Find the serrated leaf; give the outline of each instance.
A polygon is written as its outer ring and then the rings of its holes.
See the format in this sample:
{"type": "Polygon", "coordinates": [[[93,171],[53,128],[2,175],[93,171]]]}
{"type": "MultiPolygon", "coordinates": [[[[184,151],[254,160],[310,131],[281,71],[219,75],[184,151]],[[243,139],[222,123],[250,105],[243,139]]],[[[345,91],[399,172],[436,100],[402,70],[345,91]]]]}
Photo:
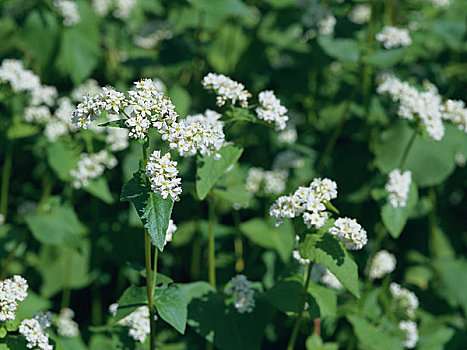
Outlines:
{"type": "Polygon", "coordinates": [[[184,295],[179,287],[175,285],[172,285],[167,288],[156,288],[154,295],[154,303],[159,316],[168,323],[173,326],[176,330],[184,335],[187,321],[187,303],[184,295]]]}
{"type": "Polygon", "coordinates": [[[381,214],[382,220],[386,228],[389,232],[393,238],[397,239],[400,235],[404,228],[411,211],[417,203],[418,199],[418,193],[417,188],[414,182],[412,182],[409,189],[406,206],[404,207],[393,207],[389,202],[383,205],[381,209],[381,214]]]}
{"type": "Polygon", "coordinates": [[[135,173],[132,179],[123,186],[120,201],[129,201],[133,203],[140,218],[144,226],[148,230],[152,243],[162,251],[163,251],[167,229],[171,215],[174,202],[170,198],[164,199],[159,195],[153,192],[150,187],[145,181],[145,174],[140,171],[135,173]]]}
{"type": "Polygon", "coordinates": [[[198,164],[196,178],[196,191],[200,200],[202,200],[206,197],[221,175],[232,165],[239,159],[243,151],[243,148],[236,146],[229,145],[221,148],[218,153],[220,154],[221,158],[216,160],[216,155],[214,154],[208,157],[203,157],[199,156],[197,162],[198,164]]]}
{"type": "Polygon", "coordinates": [[[356,264],[341,243],[328,233],[307,234],[304,241],[299,246],[300,255],[305,259],[309,259],[313,262],[324,264],[339,280],[351,293],[358,297],[359,297],[358,277],[358,269],[356,264]]]}
{"type": "Polygon", "coordinates": [[[118,306],[115,318],[115,322],[119,321],[127,316],[138,308],[144,305],[147,305],[147,292],[145,287],[138,287],[132,285],[125,290],[122,295],[118,300],[118,306]]]}

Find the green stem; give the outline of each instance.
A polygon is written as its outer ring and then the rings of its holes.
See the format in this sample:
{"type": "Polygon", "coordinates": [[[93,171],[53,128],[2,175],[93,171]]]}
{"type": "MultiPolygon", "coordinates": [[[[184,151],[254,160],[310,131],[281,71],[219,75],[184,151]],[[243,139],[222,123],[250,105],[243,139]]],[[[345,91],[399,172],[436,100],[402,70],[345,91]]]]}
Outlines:
{"type": "Polygon", "coordinates": [[[304,286],[300,307],[300,311],[296,320],[287,348],[287,350],[293,350],[295,345],[295,344],[303,317],[304,309],[305,309],[306,299],[308,292],[308,288],[310,280],[312,268],[311,262],[307,267],[307,271],[306,280],[304,286]]]}
{"type": "Polygon", "coordinates": [[[417,133],[415,129],[404,151],[403,155],[399,164],[399,169],[402,171],[408,156],[410,150],[415,140],[417,133]]]}
{"type": "Polygon", "coordinates": [[[25,236],[26,231],[22,231],[18,236],[16,240],[15,244],[11,251],[10,251],[4,264],[2,270],[0,274],[0,280],[4,280],[7,276],[8,270],[8,268],[15,255],[16,251],[20,245],[21,242],[25,236]]]}
{"type": "Polygon", "coordinates": [[[235,269],[238,273],[242,272],[244,268],[243,251],[243,244],[241,235],[240,228],[239,229],[241,219],[239,213],[235,209],[232,213],[236,229],[236,236],[234,242],[234,248],[236,259],[235,269]]]}
{"type": "Polygon", "coordinates": [[[149,234],[146,228],[144,229],[145,243],[145,256],[146,278],[146,287],[148,303],[148,307],[150,312],[150,350],[155,350],[155,333],[154,314],[152,298],[152,289],[151,272],[152,274],[151,267],[151,242],[149,234]]]}
{"type": "Polygon", "coordinates": [[[209,279],[209,283],[216,289],[216,283],[215,260],[215,242],[214,231],[215,209],[211,199],[208,203],[209,227],[209,240],[208,251],[209,279]]]}
{"type": "Polygon", "coordinates": [[[158,251],[159,251],[157,247],[155,247],[154,255],[153,268],[153,272],[152,291],[152,295],[151,300],[152,298],[153,300],[155,291],[157,279],[157,274],[158,256],[158,251]]]}
{"type": "Polygon", "coordinates": [[[7,216],[8,202],[8,195],[12,164],[13,142],[9,140],[7,142],[5,159],[3,167],[2,175],[1,190],[0,208],[0,212],[4,217],[5,221],[7,216]]]}

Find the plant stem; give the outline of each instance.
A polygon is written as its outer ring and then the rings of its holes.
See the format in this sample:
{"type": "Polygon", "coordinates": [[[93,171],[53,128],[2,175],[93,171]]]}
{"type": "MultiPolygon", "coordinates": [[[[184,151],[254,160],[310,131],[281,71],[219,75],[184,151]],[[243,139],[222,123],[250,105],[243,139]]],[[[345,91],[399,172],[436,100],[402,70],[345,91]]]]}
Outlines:
{"type": "Polygon", "coordinates": [[[216,284],[215,261],[215,243],[214,230],[215,210],[214,205],[211,198],[208,202],[209,229],[209,235],[208,254],[209,276],[209,283],[216,289],[216,284]]]}
{"type": "Polygon", "coordinates": [[[240,227],[240,216],[238,212],[239,211],[234,210],[233,213],[232,213],[236,229],[236,236],[234,242],[234,249],[236,258],[236,262],[235,267],[236,272],[242,272],[244,268],[243,251],[243,244],[240,230],[239,225],[240,227]]]}
{"type": "Polygon", "coordinates": [[[287,348],[287,350],[293,350],[295,345],[295,344],[298,334],[303,317],[303,313],[305,308],[307,293],[308,295],[308,288],[310,280],[312,268],[311,262],[307,267],[307,271],[306,280],[304,286],[300,307],[300,311],[296,320],[287,348]]]}
{"type": "Polygon", "coordinates": [[[2,176],[1,189],[0,212],[4,217],[3,219],[6,221],[8,205],[8,195],[12,164],[13,145],[12,141],[8,140],[7,142],[5,159],[3,167],[2,176]]]}
{"type": "Polygon", "coordinates": [[[22,231],[18,236],[16,240],[15,244],[11,251],[9,253],[1,271],[0,278],[0,280],[4,280],[7,276],[8,272],[8,268],[15,255],[16,251],[20,245],[21,242],[25,236],[25,231],[22,231]]]}
{"type": "Polygon", "coordinates": [[[150,350],[155,350],[155,332],[154,315],[152,299],[152,289],[151,272],[152,274],[151,267],[151,242],[149,234],[146,228],[144,229],[145,243],[145,256],[146,278],[146,285],[148,302],[148,306],[150,314],[150,350]]]}
{"type": "Polygon", "coordinates": [[[158,255],[158,251],[159,251],[157,247],[155,247],[154,255],[153,268],[153,274],[152,289],[151,293],[152,291],[151,300],[152,298],[153,300],[155,291],[157,279],[157,273],[158,255]]]}
{"type": "Polygon", "coordinates": [[[415,140],[417,133],[415,129],[405,149],[399,165],[399,168],[402,172],[403,168],[403,167],[406,161],[410,150],[415,140]]]}

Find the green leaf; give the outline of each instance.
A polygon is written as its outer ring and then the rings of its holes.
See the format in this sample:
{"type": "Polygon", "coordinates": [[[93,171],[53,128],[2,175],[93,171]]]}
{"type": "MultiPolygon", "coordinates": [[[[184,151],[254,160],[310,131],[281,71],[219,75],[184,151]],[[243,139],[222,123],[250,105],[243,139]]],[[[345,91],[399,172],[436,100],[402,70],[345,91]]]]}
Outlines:
{"type": "Polygon", "coordinates": [[[318,43],[326,54],[341,61],[349,61],[355,63],[357,63],[360,55],[357,41],[353,39],[336,39],[329,35],[321,35],[317,38],[318,43]]]}
{"type": "Polygon", "coordinates": [[[396,64],[404,58],[405,52],[405,48],[395,48],[397,49],[385,50],[380,50],[373,54],[364,57],[363,62],[379,67],[383,67],[392,66],[396,64]]]}
{"type": "MultiPolygon", "coordinates": [[[[7,334],[7,330],[3,327],[1,327],[0,330],[0,339],[4,338],[7,334]]],[[[3,348],[1,347],[8,349],[8,347],[4,344],[0,344],[0,350],[3,348]]]]}
{"type": "Polygon", "coordinates": [[[193,7],[194,8],[202,12],[210,13],[220,17],[238,16],[239,17],[251,16],[251,13],[247,6],[240,0],[191,0],[190,2],[193,7]]]}
{"type": "Polygon", "coordinates": [[[115,322],[116,322],[124,318],[140,307],[147,304],[147,293],[145,287],[137,287],[132,285],[125,290],[122,295],[118,300],[118,305],[117,312],[115,318],[115,322]]]}
{"type": "Polygon", "coordinates": [[[456,307],[460,307],[463,309],[464,315],[467,315],[467,293],[465,292],[467,284],[467,260],[462,258],[454,260],[436,260],[432,263],[435,269],[439,280],[437,289],[438,293],[444,297],[451,306],[456,307]]]}
{"type": "MultiPolygon", "coordinates": [[[[120,120],[115,120],[106,122],[98,125],[100,126],[98,127],[113,127],[124,128],[128,128],[125,123],[126,119],[118,119],[120,120]]],[[[102,115],[101,116],[102,118],[102,115]]]]}
{"type": "Polygon", "coordinates": [[[16,315],[17,315],[16,319],[19,320],[32,317],[34,313],[49,309],[52,305],[51,301],[38,295],[32,291],[28,289],[28,294],[26,298],[18,304],[18,307],[16,311],[16,315]]]}
{"type": "Polygon", "coordinates": [[[338,350],[338,344],[334,343],[323,343],[323,342],[320,336],[316,334],[314,334],[306,339],[306,350],[338,350]]]}
{"type": "Polygon", "coordinates": [[[85,228],[79,220],[72,206],[68,203],[60,203],[58,198],[54,197],[48,201],[49,206],[44,206],[45,209],[41,209],[25,216],[25,220],[35,239],[44,244],[59,246],[68,246],[74,248],[78,246],[81,237],[85,231],[85,228]]]}
{"type": "Polygon", "coordinates": [[[184,88],[179,85],[174,85],[169,89],[168,96],[169,96],[176,107],[176,111],[177,111],[179,115],[184,116],[188,114],[190,108],[191,100],[191,95],[184,88]]]}
{"type": "Polygon", "coordinates": [[[451,48],[455,49],[459,49],[465,44],[464,39],[464,34],[466,30],[466,25],[465,21],[441,20],[442,19],[434,21],[430,26],[430,29],[435,33],[439,35],[451,48]]]}
{"type": "Polygon", "coordinates": [[[55,339],[56,343],[56,347],[57,349],[70,350],[85,350],[89,349],[87,347],[79,335],[74,337],[58,337],[55,339]]]}
{"type": "Polygon", "coordinates": [[[89,181],[89,185],[82,188],[84,189],[84,190],[108,204],[111,204],[115,202],[114,197],[113,197],[108,184],[107,180],[103,177],[98,177],[100,178],[93,179],[89,181]]]}
{"type": "Polygon", "coordinates": [[[417,203],[418,199],[418,193],[417,188],[414,182],[412,182],[408,193],[407,202],[405,207],[394,207],[388,202],[381,207],[381,212],[382,220],[385,226],[393,238],[397,239],[400,235],[404,228],[410,213],[417,203]]]}
{"type": "Polygon", "coordinates": [[[347,316],[348,321],[352,324],[354,331],[356,335],[359,340],[360,347],[369,350],[402,350],[402,346],[396,338],[389,334],[381,327],[376,327],[364,319],[355,315],[347,316]]]}
{"type": "Polygon", "coordinates": [[[255,218],[241,224],[240,227],[241,232],[256,244],[267,249],[272,249],[276,251],[284,262],[289,260],[295,243],[291,221],[286,221],[280,226],[276,227],[273,220],[269,218],[267,220],[258,218],[255,218]]]}
{"type": "Polygon", "coordinates": [[[196,191],[200,200],[202,200],[206,197],[221,175],[232,165],[239,159],[243,151],[243,148],[230,145],[222,147],[218,153],[221,155],[221,158],[216,160],[214,154],[208,157],[198,157],[198,163],[196,181],[196,191]]]}
{"type": "Polygon", "coordinates": [[[34,135],[38,133],[39,129],[37,125],[33,125],[26,123],[15,123],[8,129],[7,134],[7,138],[10,139],[16,139],[28,137],[34,135]]]}
{"type": "Polygon", "coordinates": [[[280,281],[276,282],[274,286],[269,290],[267,291],[266,296],[268,300],[272,305],[278,309],[283,312],[300,312],[300,305],[303,293],[303,282],[296,279],[287,279],[280,281]]]}
{"type": "Polygon", "coordinates": [[[76,168],[78,160],[78,155],[73,149],[70,145],[62,141],[57,141],[47,147],[47,156],[48,162],[57,175],[61,180],[69,182],[73,180],[70,174],[70,171],[76,168]]]}
{"type": "Polygon", "coordinates": [[[177,285],[172,285],[167,288],[156,288],[154,296],[154,300],[155,306],[160,317],[175,328],[180,333],[184,335],[187,321],[187,303],[181,289],[177,285]]]}
{"type": "Polygon", "coordinates": [[[132,179],[123,186],[120,201],[129,201],[133,203],[144,226],[148,231],[154,245],[158,247],[160,251],[163,251],[166,234],[174,202],[170,198],[164,199],[159,195],[153,192],[145,180],[145,174],[140,171],[135,173],[132,179]]]}
{"type": "Polygon", "coordinates": [[[304,241],[299,246],[300,255],[305,259],[309,259],[313,262],[324,264],[340,281],[351,293],[358,297],[359,297],[358,277],[358,269],[356,264],[341,243],[328,233],[314,234],[307,234],[304,241]]]}
{"type": "Polygon", "coordinates": [[[319,284],[310,283],[309,286],[308,291],[311,295],[318,306],[319,310],[319,317],[335,316],[337,308],[337,296],[335,291],[331,289],[318,285],[319,284]]]}
{"type": "Polygon", "coordinates": [[[416,315],[420,315],[421,322],[418,328],[419,335],[419,339],[417,343],[417,348],[425,350],[442,350],[446,348],[446,344],[450,341],[453,336],[455,332],[453,328],[448,327],[445,325],[443,320],[433,316],[425,312],[420,310],[416,315]]]}

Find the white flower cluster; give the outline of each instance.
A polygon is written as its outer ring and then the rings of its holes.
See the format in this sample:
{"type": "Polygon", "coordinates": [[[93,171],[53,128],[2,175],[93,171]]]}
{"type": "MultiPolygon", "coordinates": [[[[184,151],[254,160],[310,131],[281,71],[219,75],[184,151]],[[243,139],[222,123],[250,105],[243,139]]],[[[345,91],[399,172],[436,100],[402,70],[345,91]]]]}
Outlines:
{"type": "Polygon", "coordinates": [[[287,127],[286,129],[278,133],[278,140],[281,142],[288,144],[292,144],[296,142],[297,138],[297,131],[295,127],[287,127]]]}
{"type": "Polygon", "coordinates": [[[129,334],[134,340],[144,343],[148,334],[150,333],[150,314],[148,306],[142,306],[137,309],[127,316],[118,322],[119,324],[130,327],[129,334]]]}
{"type": "Polygon", "coordinates": [[[179,122],[175,122],[168,126],[164,127],[163,132],[163,139],[169,141],[171,149],[176,149],[180,155],[186,157],[195,155],[199,152],[202,156],[208,156],[219,151],[221,147],[225,144],[225,135],[223,131],[224,123],[218,119],[222,116],[218,113],[209,109],[203,114],[192,115],[179,122]]]}
{"type": "Polygon", "coordinates": [[[130,16],[133,9],[137,3],[137,0],[92,0],[92,6],[97,14],[102,17],[106,16],[112,8],[116,8],[112,13],[114,17],[124,20],[130,16]]]}
{"type": "Polygon", "coordinates": [[[107,129],[106,143],[109,145],[111,151],[114,152],[120,151],[125,149],[128,148],[129,144],[128,140],[129,136],[129,130],[121,128],[109,127],[105,129],[107,129]]]}
{"type": "Polygon", "coordinates": [[[104,173],[105,169],[110,169],[116,166],[117,162],[116,158],[105,150],[103,150],[97,153],[87,154],[89,153],[83,153],[80,155],[80,159],[77,164],[77,168],[70,171],[70,175],[72,176],[73,180],[73,186],[78,189],[89,185],[89,180],[94,179],[100,176],[104,173]]]}
{"type": "Polygon", "coordinates": [[[78,323],[72,320],[75,315],[74,311],[69,308],[63,308],[60,312],[57,323],[58,330],[58,334],[63,337],[76,337],[79,333],[79,328],[78,323]]]}
{"type": "Polygon", "coordinates": [[[24,319],[19,326],[19,333],[25,337],[27,341],[27,348],[37,348],[43,350],[52,350],[53,346],[49,344],[49,334],[45,332],[46,328],[50,327],[52,320],[52,316],[50,312],[42,313],[33,314],[33,318],[29,319],[24,319]]]}
{"type": "Polygon", "coordinates": [[[181,183],[181,179],[177,177],[178,171],[176,161],[172,161],[170,153],[167,153],[161,157],[161,150],[157,150],[152,153],[146,166],[146,174],[149,178],[151,183],[151,187],[154,192],[160,195],[165,199],[169,196],[174,200],[177,200],[182,191],[180,185],[181,183]]]}
{"type": "Polygon", "coordinates": [[[345,248],[351,250],[358,250],[365,246],[368,241],[366,231],[362,227],[355,219],[345,218],[338,218],[334,223],[333,227],[329,228],[329,233],[335,236],[338,240],[342,242],[345,248]]]}
{"type": "Polygon", "coordinates": [[[400,169],[393,169],[389,174],[389,179],[384,189],[388,192],[390,205],[395,208],[400,207],[405,207],[407,202],[407,198],[412,179],[411,175],[411,171],[407,170],[401,174],[400,169]]]}
{"type": "Polygon", "coordinates": [[[342,283],[338,280],[336,276],[329,271],[330,270],[326,268],[325,272],[324,273],[321,278],[321,282],[330,288],[335,289],[340,289],[343,287],[342,283]]]}
{"type": "Polygon", "coordinates": [[[399,322],[399,329],[403,331],[405,334],[405,338],[402,344],[405,348],[410,349],[414,349],[418,341],[418,331],[416,322],[409,320],[403,320],[399,322]]]}
{"type": "Polygon", "coordinates": [[[336,21],[335,17],[331,14],[330,14],[319,20],[317,24],[318,30],[321,35],[329,35],[333,33],[336,22],[336,21]]]}
{"type": "Polygon", "coordinates": [[[248,193],[252,196],[253,194],[258,193],[261,189],[266,195],[270,194],[274,194],[276,195],[282,193],[285,189],[288,176],[288,172],[285,170],[276,170],[266,171],[261,168],[253,167],[249,169],[248,174],[246,179],[245,188],[248,193]]]}
{"type": "Polygon", "coordinates": [[[404,310],[409,318],[415,318],[415,310],[419,307],[419,302],[417,296],[412,292],[402,287],[398,283],[393,282],[390,286],[390,291],[392,296],[396,307],[404,310]]]}
{"type": "Polygon", "coordinates": [[[78,5],[75,1],[69,0],[54,0],[54,4],[60,13],[63,18],[63,24],[69,27],[79,23],[81,19],[80,14],[78,9],[78,5]]]}
{"type": "Polygon", "coordinates": [[[303,9],[302,21],[305,26],[311,28],[308,32],[307,36],[310,38],[316,37],[318,31],[322,35],[328,35],[333,33],[336,22],[335,18],[324,3],[318,0],[297,0],[298,3],[303,9]]]}
{"type": "Polygon", "coordinates": [[[303,219],[308,228],[314,227],[318,228],[322,227],[329,215],[326,211],[325,203],[337,197],[337,185],[334,181],[327,179],[323,179],[317,178],[312,181],[309,187],[300,187],[291,195],[279,197],[271,207],[269,212],[272,217],[276,219],[276,225],[280,225],[285,218],[294,218],[303,215],[303,219]]]}
{"type": "Polygon", "coordinates": [[[178,227],[177,226],[172,219],[170,219],[166,234],[164,245],[164,247],[167,243],[172,241],[173,235],[176,231],[178,227]]]}
{"type": "Polygon", "coordinates": [[[456,124],[459,130],[463,131],[467,134],[467,109],[464,102],[459,100],[451,100],[449,99],[445,101],[442,109],[443,113],[442,118],[456,124]]]}
{"type": "Polygon", "coordinates": [[[382,31],[376,35],[376,40],[382,42],[384,47],[387,49],[392,49],[392,48],[408,46],[412,43],[408,30],[403,28],[400,29],[395,27],[387,26],[382,29],[382,31]]]}
{"type": "Polygon", "coordinates": [[[451,4],[451,0],[429,0],[429,1],[433,6],[437,7],[446,8],[450,6],[451,4]]]}
{"type": "Polygon", "coordinates": [[[258,99],[259,99],[260,106],[256,108],[256,112],[259,118],[269,123],[274,123],[277,130],[284,130],[286,127],[286,123],[289,119],[287,115],[284,115],[288,112],[286,108],[280,104],[280,100],[276,97],[273,91],[269,90],[259,93],[258,99]]]}
{"type": "Polygon", "coordinates": [[[37,89],[41,86],[39,77],[29,70],[25,70],[21,61],[14,59],[4,59],[0,67],[0,83],[9,83],[15,92],[27,91],[31,92],[37,89]]]}
{"type": "Polygon", "coordinates": [[[223,106],[229,99],[234,106],[238,100],[242,108],[248,107],[248,98],[252,96],[245,88],[243,84],[237,82],[226,76],[222,74],[208,73],[203,79],[202,84],[205,89],[214,91],[217,95],[217,106],[223,106]]]}
{"type": "Polygon", "coordinates": [[[278,170],[285,170],[299,168],[303,167],[305,163],[302,156],[298,153],[292,150],[286,150],[277,154],[273,162],[273,169],[278,170]]]}
{"type": "Polygon", "coordinates": [[[349,20],[357,24],[363,24],[369,21],[371,16],[371,6],[368,4],[358,4],[353,7],[348,16],[349,20]]]}
{"type": "Polygon", "coordinates": [[[110,314],[115,317],[117,312],[118,307],[119,307],[118,303],[112,303],[113,304],[109,305],[109,308],[108,309],[110,314]]]}
{"type": "Polygon", "coordinates": [[[436,88],[431,83],[427,87],[427,91],[420,92],[415,88],[391,75],[385,75],[382,79],[377,89],[378,94],[387,93],[391,96],[392,100],[400,103],[398,111],[398,116],[413,121],[417,115],[421,122],[425,127],[428,134],[431,138],[438,141],[442,139],[444,135],[444,126],[442,122],[443,114],[443,108],[441,104],[441,98],[436,88]]]}
{"type": "Polygon", "coordinates": [[[386,275],[394,271],[396,264],[396,259],[394,255],[385,250],[381,250],[376,253],[370,265],[369,271],[369,275],[370,279],[376,279],[381,278],[386,275]]]}
{"type": "Polygon", "coordinates": [[[28,285],[26,280],[18,275],[16,275],[11,278],[0,281],[0,321],[12,321],[16,318],[15,312],[18,306],[18,302],[23,300],[27,297],[27,293],[28,285]]]}
{"type": "Polygon", "coordinates": [[[144,49],[154,49],[161,41],[170,39],[173,37],[173,33],[170,27],[166,24],[161,24],[158,28],[147,35],[135,35],[133,38],[133,42],[135,45],[144,49]]]}
{"type": "Polygon", "coordinates": [[[226,292],[229,295],[235,295],[234,305],[236,309],[239,313],[248,313],[252,312],[255,306],[254,294],[254,290],[251,282],[247,280],[245,276],[240,274],[235,276],[229,281],[230,285],[226,292]]]}

